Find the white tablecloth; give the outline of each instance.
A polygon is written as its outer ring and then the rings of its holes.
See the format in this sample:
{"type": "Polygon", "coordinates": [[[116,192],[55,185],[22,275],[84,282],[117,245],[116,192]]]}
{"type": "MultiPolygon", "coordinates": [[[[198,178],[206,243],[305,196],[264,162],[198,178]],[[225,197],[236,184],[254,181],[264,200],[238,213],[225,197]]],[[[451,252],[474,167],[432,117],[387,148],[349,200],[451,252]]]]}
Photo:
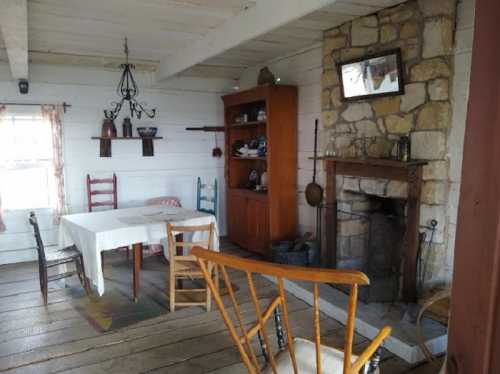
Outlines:
{"type": "MultiPolygon", "coordinates": [[[[170,222],[177,225],[189,226],[216,223],[216,218],[212,215],[182,208],[175,208],[162,205],[153,205],[144,207],[112,210],[97,212],[68,215],[62,217],[59,229],[59,245],[63,247],[75,244],[83,255],[86,275],[96,287],[100,296],[104,293],[104,279],[101,266],[101,252],[138,243],[149,244],[162,244],[166,247],[166,223],[170,222]]],[[[219,237],[216,224],[216,230],[212,245],[214,250],[219,251],[219,237]]],[[[201,233],[194,233],[192,240],[197,241],[204,240],[201,233]]]]}

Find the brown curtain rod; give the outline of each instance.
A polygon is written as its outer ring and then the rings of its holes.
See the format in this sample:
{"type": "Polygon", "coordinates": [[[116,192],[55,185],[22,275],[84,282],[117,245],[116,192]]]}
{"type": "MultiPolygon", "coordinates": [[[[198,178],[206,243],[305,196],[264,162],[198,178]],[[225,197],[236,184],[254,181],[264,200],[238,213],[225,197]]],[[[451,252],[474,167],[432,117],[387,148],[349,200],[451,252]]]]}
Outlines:
{"type": "MultiPolygon", "coordinates": [[[[9,102],[1,103],[0,101],[0,105],[9,106],[35,106],[50,105],[54,105],[56,104],[51,104],[33,103],[15,103],[9,102]]],[[[68,108],[72,107],[72,105],[65,102],[62,103],[62,104],[64,112],[66,113],[67,109],[68,108]]]]}

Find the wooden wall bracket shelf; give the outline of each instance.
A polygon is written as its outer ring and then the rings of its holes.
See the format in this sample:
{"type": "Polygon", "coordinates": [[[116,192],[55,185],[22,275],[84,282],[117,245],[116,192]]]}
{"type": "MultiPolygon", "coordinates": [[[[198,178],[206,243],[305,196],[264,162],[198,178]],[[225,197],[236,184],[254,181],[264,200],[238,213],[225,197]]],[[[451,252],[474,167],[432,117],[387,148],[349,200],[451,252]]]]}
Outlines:
{"type": "Polygon", "coordinates": [[[213,132],[223,132],[225,131],[225,127],[223,126],[204,126],[202,127],[186,127],[185,131],[194,131],[213,132]]]}
{"type": "Polygon", "coordinates": [[[319,157],[324,163],[326,171],[326,203],[329,208],[325,210],[326,236],[326,247],[322,255],[322,261],[329,266],[336,267],[337,249],[337,207],[336,184],[336,175],[343,175],[404,181],[408,183],[407,205],[407,227],[405,239],[403,286],[403,302],[415,302],[417,298],[417,260],[419,243],[420,201],[423,166],[428,163],[422,160],[405,162],[388,159],[379,159],[371,158],[363,159],[331,157],[319,157]],[[336,228],[331,230],[327,228],[336,228]]]}
{"type": "Polygon", "coordinates": [[[159,140],[164,138],[162,137],[115,137],[111,138],[107,137],[91,137],[91,139],[100,141],[100,157],[112,157],[112,149],[111,145],[113,140],[142,140],[142,151],[143,157],[150,157],[154,156],[153,140],[159,140]]]}

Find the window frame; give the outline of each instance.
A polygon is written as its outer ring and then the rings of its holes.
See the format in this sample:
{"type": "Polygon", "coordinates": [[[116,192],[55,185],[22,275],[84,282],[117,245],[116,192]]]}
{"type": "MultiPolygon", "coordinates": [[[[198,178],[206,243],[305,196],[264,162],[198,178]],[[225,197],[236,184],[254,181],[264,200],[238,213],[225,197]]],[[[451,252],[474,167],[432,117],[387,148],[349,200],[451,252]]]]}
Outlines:
{"type": "MultiPolygon", "coordinates": [[[[36,151],[32,154],[28,154],[24,157],[17,157],[20,155],[14,153],[9,155],[10,149],[3,154],[0,153],[0,190],[2,198],[2,207],[5,212],[19,212],[33,210],[42,211],[54,209],[56,205],[57,193],[57,189],[54,171],[54,146],[51,131],[52,131],[50,122],[42,116],[41,112],[21,111],[16,110],[7,112],[0,122],[0,126],[11,126],[10,134],[14,137],[13,141],[15,146],[17,140],[26,136],[26,135],[19,136],[18,130],[22,130],[22,124],[16,124],[16,122],[27,122],[40,122],[36,125],[47,126],[46,130],[29,135],[34,137],[41,135],[42,133],[45,144],[39,145],[35,137],[31,143],[41,150],[37,158],[36,151]],[[37,202],[31,206],[10,204],[8,203],[14,199],[8,197],[13,196],[12,191],[12,186],[4,187],[9,184],[8,172],[22,171],[24,169],[30,169],[37,173],[41,170],[43,174],[42,188],[37,188],[38,191],[44,191],[39,194],[37,199],[34,199],[30,202],[37,202]],[[7,180],[3,186],[2,179],[7,180]]],[[[15,202],[22,200],[22,197],[16,196],[15,202]]],[[[27,147],[31,146],[29,141],[27,147]]],[[[21,192],[26,194],[26,191],[21,192]]]]}

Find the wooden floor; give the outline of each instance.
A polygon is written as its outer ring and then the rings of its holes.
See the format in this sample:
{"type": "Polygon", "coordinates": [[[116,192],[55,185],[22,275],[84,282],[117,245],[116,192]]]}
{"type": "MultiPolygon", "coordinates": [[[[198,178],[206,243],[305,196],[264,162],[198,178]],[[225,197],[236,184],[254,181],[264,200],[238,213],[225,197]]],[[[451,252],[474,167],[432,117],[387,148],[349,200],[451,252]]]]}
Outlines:
{"type": "MultiPolygon", "coordinates": [[[[74,292],[80,292],[78,283],[72,282],[67,288],[53,283],[49,293],[49,305],[44,307],[39,289],[36,263],[28,263],[0,266],[0,373],[166,373],[223,373],[234,374],[246,372],[220,318],[217,310],[207,313],[201,308],[185,308],[170,314],[167,309],[167,301],[164,295],[166,274],[165,267],[156,256],[145,259],[144,269],[141,275],[141,296],[154,298],[165,305],[165,313],[158,317],[146,320],[116,331],[100,333],[74,308],[74,292]]],[[[289,295],[291,322],[296,336],[312,337],[311,308],[303,302],[289,295]]],[[[424,365],[413,369],[392,354],[385,352],[381,366],[381,374],[402,373],[437,373],[441,360],[434,365],[424,365]]],[[[131,267],[124,264],[124,253],[119,253],[105,258],[106,267],[122,277],[120,282],[107,281],[106,286],[112,283],[126,292],[131,292],[131,267]]],[[[344,330],[342,325],[330,318],[323,316],[321,326],[323,336],[322,343],[342,347],[344,330]]],[[[237,296],[243,303],[245,314],[249,316],[253,315],[245,279],[236,275],[231,278],[238,288],[237,296]]],[[[275,289],[271,283],[259,277],[256,281],[260,299],[268,299],[275,294],[275,289]]],[[[358,335],[355,339],[355,351],[359,352],[369,343],[366,339],[358,335]]],[[[244,255],[246,253],[226,244],[224,250],[244,255]]]]}

